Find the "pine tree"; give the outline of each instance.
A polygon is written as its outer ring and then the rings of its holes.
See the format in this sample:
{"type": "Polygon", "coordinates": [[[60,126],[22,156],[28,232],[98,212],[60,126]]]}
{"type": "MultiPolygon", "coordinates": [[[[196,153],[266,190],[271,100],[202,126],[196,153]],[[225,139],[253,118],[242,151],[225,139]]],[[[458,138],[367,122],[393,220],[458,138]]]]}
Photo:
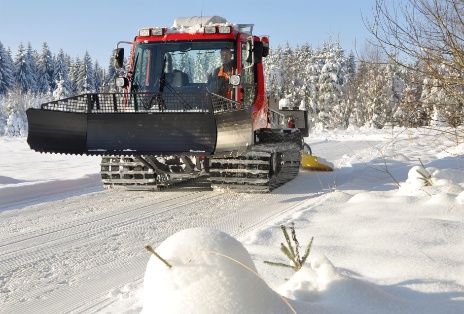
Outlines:
{"type": "Polygon", "coordinates": [[[210,69],[209,68],[209,64],[205,62],[205,60],[207,56],[207,52],[205,51],[198,51],[197,53],[196,51],[196,56],[194,64],[193,77],[192,76],[193,82],[206,82],[207,80],[207,73],[211,73],[210,69]]]}
{"type": "Polygon", "coordinates": [[[37,108],[39,104],[49,100],[39,95],[28,92],[25,93],[21,91],[19,85],[9,90],[3,99],[2,104],[4,117],[5,121],[3,131],[4,135],[12,137],[22,137],[27,135],[28,127],[27,123],[26,110],[27,109],[32,107],[37,108]]]}
{"type": "Polygon", "coordinates": [[[70,69],[69,74],[71,83],[70,96],[75,96],[79,94],[80,92],[79,72],[81,65],[81,61],[78,56],[74,61],[69,56],[65,59],[67,60],[68,69],[70,69]]]}
{"type": "Polygon", "coordinates": [[[346,83],[350,82],[348,81],[355,77],[356,73],[356,66],[355,57],[353,51],[351,50],[346,61],[346,72],[345,77],[346,83]]]}
{"type": "Polygon", "coordinates": [[[38,76],[37,71],[37,62],[38,56],[37,51],[34,51],[29,41],[26,51],[26,59],[27,65],[29,68],[28,72],[29,88],[28,92],[29,91],[33,93],[37,93],[38,92],[37,83],[38,76]]]}
{"type": "Polygon", "coordinates": [[[68,68],[68,64],[67,66],[65,55],[62,49],[61,48],[55,58],[54,65],[54,78],[55,76],[54,83],[55,88],[54,91],[57,87],[58,81],[62,81],[62,87],[64,91],[64,96],[70,96],[71,90],[71,81],[69,75],[68,68]]]}
{"type": "Polygon", "coordinates": [[[117,70],[114,66],[114,58],[113,53],[109,59],[109,62],[107,70],[107,74],[104,79],[102,91],[114,93],[118,91],[115,85],[115,80],[117,77],[124,76],[123,71],[119,70],[117,70]]]}
{"type": "Polygon", "coordinates": [[[42,51],[38,58],[37,67],[37,75],[38,73],[37,86],[38,92],[43,93],[50,92],[54,90],[56,86],[55,80],[56,78],[54,74],[55,67],[53,58],[48,46],[47,43],[43,43],[42,47],[42,51]]]}
{"type": "Polygon", "coordinates": [[[265,79],[266,89],[268,96],[276,99],[280,99],[279,90],[281,83],[280,84],[281,78],[281,73],[282,69],[279,65],[281,54],[282,49],[279,45],[276,50],[270,49],[268,57],[263,59],[265,79]]]}
{"type": "Polygon", "coordinates": [[[292,107],[294,106],[295,102],[295,80],[297,76],[295,57],[293,49],[290,46],[288,41],[282,52],[282,64],[284,71],[281,72],[280,98],[288,98],[292,107]]]}
{"type": "Polygon", "coordinates": [[[345,111],[343,95],[343,87],[345,80],[343,67],[345,66],[346,62],[343,51],[338,41],[333,42],[331,36],[328,42],[324,42],[321,59],[324,61],[319,77],[318,88],[319,93],[318,102],[320,110],[318,116],[320,121],[324,123],[324,127],[336,128],[340,126],[345,127],[348,125],[347,114],[345,111]]]}
{"type": "Polygon", "coordinates": [[[192,79],[194,78],[194,66],[193,66],[195,61],[193,60],[192,59],[191,55],[187,52],[184,53],[183,52],[178,63],[176,66],[178,69],[185,73],[192,79]]]}
{"type": "Polygon", "coordinates": [[[350,80],[349,89],[349,93],[350,115],[349,120],[350,127],[360,127],[364,125],[366,121],[366,107],[363,102],[366,97],[364,90],[362,86],[366,81],[365,77],[367,76],[368,72],[368,63],[362,61],[357,68],[355,76],[350,80]]]}
{"type": "Polygon", "coordinates": [[[353,51],[350,52],[346,61],[345,66],[346,71],[345,76],[345,88],[344,86],[345,98],[344,96],[345,102],[346,111],[347,113],[348,123],[347,127],[350,126],[354,126],[355,122],[355,116],[354,112],[355,112],[357,106],[356,99],[356,70],[357,70],[355,58],[353,51]]]}
{"type": "Polygon", "coordinates": [[[26,125],[27,125],[26,121],[25,111],[20,108],[22,100],[26,94],[18,94],[14,95],[9,95],[5,101],[6,115],[6,121],[4,129],[4,135],[11,137],[18,137],[23,136],[27,134],[26,125]]]}
{"type": "Polygon", "coordinates": [[[319,97],[320,92],[319,85],[319,79],[321,71],[323,65],[321,53],[322,54],[321,49],[317,48],[312,54],[311,58],[306,67],[307,74],[305,84],[305,100],[308,111],[309,118],[313,125],[319,122],[319,115],[320,110],[319,97]]]}
{"type": "Polygon", "coordinates": [[[86,51],[83,59],[79,67],[78,74],[78,93],[95,93],[95,78],[94,74],[95,74],[93,67],[91,58],[87,51],[86,51]]]}
{"type": "Polygon", "coordinates": [[[13,87],[15,82],[14,77],[14,68],[13,61],[10,54],[5,50],[1,42],[0,43],[0,95],[5,94],[9,89],[13,87]]]}
{"type": "MultiPolygon", "coordinates": [[[[385,97],[385,118],[386,122],[391,122],[393,119],[393,114],[396,110],[399,105],[404,102],[405,94],[404,96],[405,83],[404,79],[406,75],[404,68],[399,68],[396,61],[391,58],[386,66],[386,84],[384,89],[385,97]]],[[[412,93],[411,95],[410,93],[408,101],[412,103],[414,102],[412,93]]],[[[414,103],[412,108],[416,108],[414,103]]]]}
{"type": "Polygon", "coordinates": [[[56,80],[56,87],[52,94],[53,98],[53,100],[59,100],[65,98],[67,98],[67,96],[69,93],[68,89],[67,91],[64,85],[64,80],[60,79],[58,80],[56,80]]]}
{"type": "Polygon", "coordinates": [[[30,68],[26,56],[25,49],[22,43],[20,43],[17,54],[16,54],[14,63],[15,69],[14,78],[15,76],[15,83],[19,88],[21,92],[25,93],[31,88],[30,83],[30,68]]]}
{"type": "Polygon", "coordinates": [[[105,75],[104,71],[100,66],[98,62],[99,61],[95,61],[94,70],[94,88],[95,92],[99,93],[103,83],[105,80],[105,75]]]}
{"type": "Polygon", "coordinates": [[[308,109],[310,102],[310,96],[311,92],[310,88],[310,84],[308,84],[310,81],[310,66],[313,60],[313,52],[311,48],[307,42],[301,46],[301,49],[297,52],[296,57],[297,63],[299,68],[298,75],[299,82],[300,86],[298,91],[300,100],[300,109],[308,109]]]}

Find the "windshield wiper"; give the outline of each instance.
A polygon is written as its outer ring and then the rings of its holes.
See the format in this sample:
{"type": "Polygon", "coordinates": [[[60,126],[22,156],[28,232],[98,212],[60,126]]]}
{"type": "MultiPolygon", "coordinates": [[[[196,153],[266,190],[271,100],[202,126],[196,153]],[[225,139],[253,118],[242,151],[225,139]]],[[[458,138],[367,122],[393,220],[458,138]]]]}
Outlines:
{"type": "Polygon", "coordinates": [[[134,102],[134,110],[137,111],[138,111],[138,103],[136,95],[135,94],[133,98],[133,93],[137,92],[138,86],[139,85],[135,84],[135,77],[137,61],[138,61],[139,52],[138,51],[135,57],[134,65],[132,68],[133,70],[131,74],[130,81],[130,88],[129,99],[129,103],[132,103],[132,99],[134,102]]]}
{"type": "Polygon", "coordinates": [[[133,72],[131,76],[131,92],[137,91],[139,87],[138,84],[135,84],[135,74],[134,76],[136,69],[138,61],[139,53],[138,51],[135,58],[134,64],[132,68],[133,68],[133,72]]]}

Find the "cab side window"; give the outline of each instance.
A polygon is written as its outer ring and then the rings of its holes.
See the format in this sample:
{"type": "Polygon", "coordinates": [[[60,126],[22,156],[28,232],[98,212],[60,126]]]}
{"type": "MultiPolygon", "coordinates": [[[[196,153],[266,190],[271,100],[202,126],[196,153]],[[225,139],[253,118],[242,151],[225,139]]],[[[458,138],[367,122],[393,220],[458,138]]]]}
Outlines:
{"type": "Polygon", "coordinates": [[[241,50],[242,56],[241,54],[242,66],[241,76],[243,91],[243,102],[245,107],[249,107],[253,105],[256,95],[256,89],[257,87],[254,68],[256,67],[250,62],[246,62],[247,50],[247,46],[246,42],[242,42],[241,50]]]}

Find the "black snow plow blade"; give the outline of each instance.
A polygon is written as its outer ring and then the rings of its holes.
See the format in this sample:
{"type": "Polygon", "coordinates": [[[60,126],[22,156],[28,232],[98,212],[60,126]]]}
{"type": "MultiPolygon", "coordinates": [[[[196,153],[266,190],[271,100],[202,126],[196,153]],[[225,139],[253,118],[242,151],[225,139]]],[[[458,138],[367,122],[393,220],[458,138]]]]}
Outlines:
{"type": "Polygon", "coordinates": [[[233,108],[235,103],[229,100],[224,102],[214,100],[220,96],[205,93],[139,93],[135,94],[87,94],[43,104],[40,109],[28,109],[27,114],[29,126],[28,143],[33,150],[40,152],[97,155],[117,154],[122,155],[171,155],[175,154],[206,155],[214,153],[217,146],[229,150],[242,151],[251,140],[251,114],[248,110],[233,108]],[[244,121],[233,124],[229,123],[228,115],[244,121]],[[217,145],[218,138],[226,138],[230,143],[217,145]],[[233,133],[233,140],[229,140],[233,133]]]}

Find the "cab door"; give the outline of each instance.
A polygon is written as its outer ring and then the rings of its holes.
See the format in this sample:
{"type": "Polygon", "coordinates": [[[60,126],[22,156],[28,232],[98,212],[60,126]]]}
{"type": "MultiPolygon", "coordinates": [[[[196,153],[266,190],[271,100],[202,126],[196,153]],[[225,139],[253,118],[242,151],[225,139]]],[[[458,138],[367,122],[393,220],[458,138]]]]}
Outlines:
{"type": "Polygon", "coordinates": [[[248,43],[250,36],[241,33],[241,39],[239,42],[238,53],[240,56],[237,61],[240,63],[239,70],[240,68],[241,82],[240,96],[239,101],[247,108],[251,107],[254,105],[257,93],[257,84],[255,72],[256,65],[252,63],[252,59],[249,55],[248,49],[249,45],[248,43]]]}
{"type": "Polygon", "coordinates": [[[240,56],[239,60],[240,64],[241,86],[241,96],[240,100],[243,104],[245,108],[251,108],[253,123],[253,130],[263,129],[269,127],[268,110],[268,100],[265,92],[264,75],[264,71],[262,62],[262,58],[259,54],[258,51],[262,51],[262,45],[258,37],[241,34],[239,52],[240,56]],[[257,50],[256,52],[252,52],[252,47],[257,50]],[[255,57],[251,57],[253,53],[255,57]]]}

